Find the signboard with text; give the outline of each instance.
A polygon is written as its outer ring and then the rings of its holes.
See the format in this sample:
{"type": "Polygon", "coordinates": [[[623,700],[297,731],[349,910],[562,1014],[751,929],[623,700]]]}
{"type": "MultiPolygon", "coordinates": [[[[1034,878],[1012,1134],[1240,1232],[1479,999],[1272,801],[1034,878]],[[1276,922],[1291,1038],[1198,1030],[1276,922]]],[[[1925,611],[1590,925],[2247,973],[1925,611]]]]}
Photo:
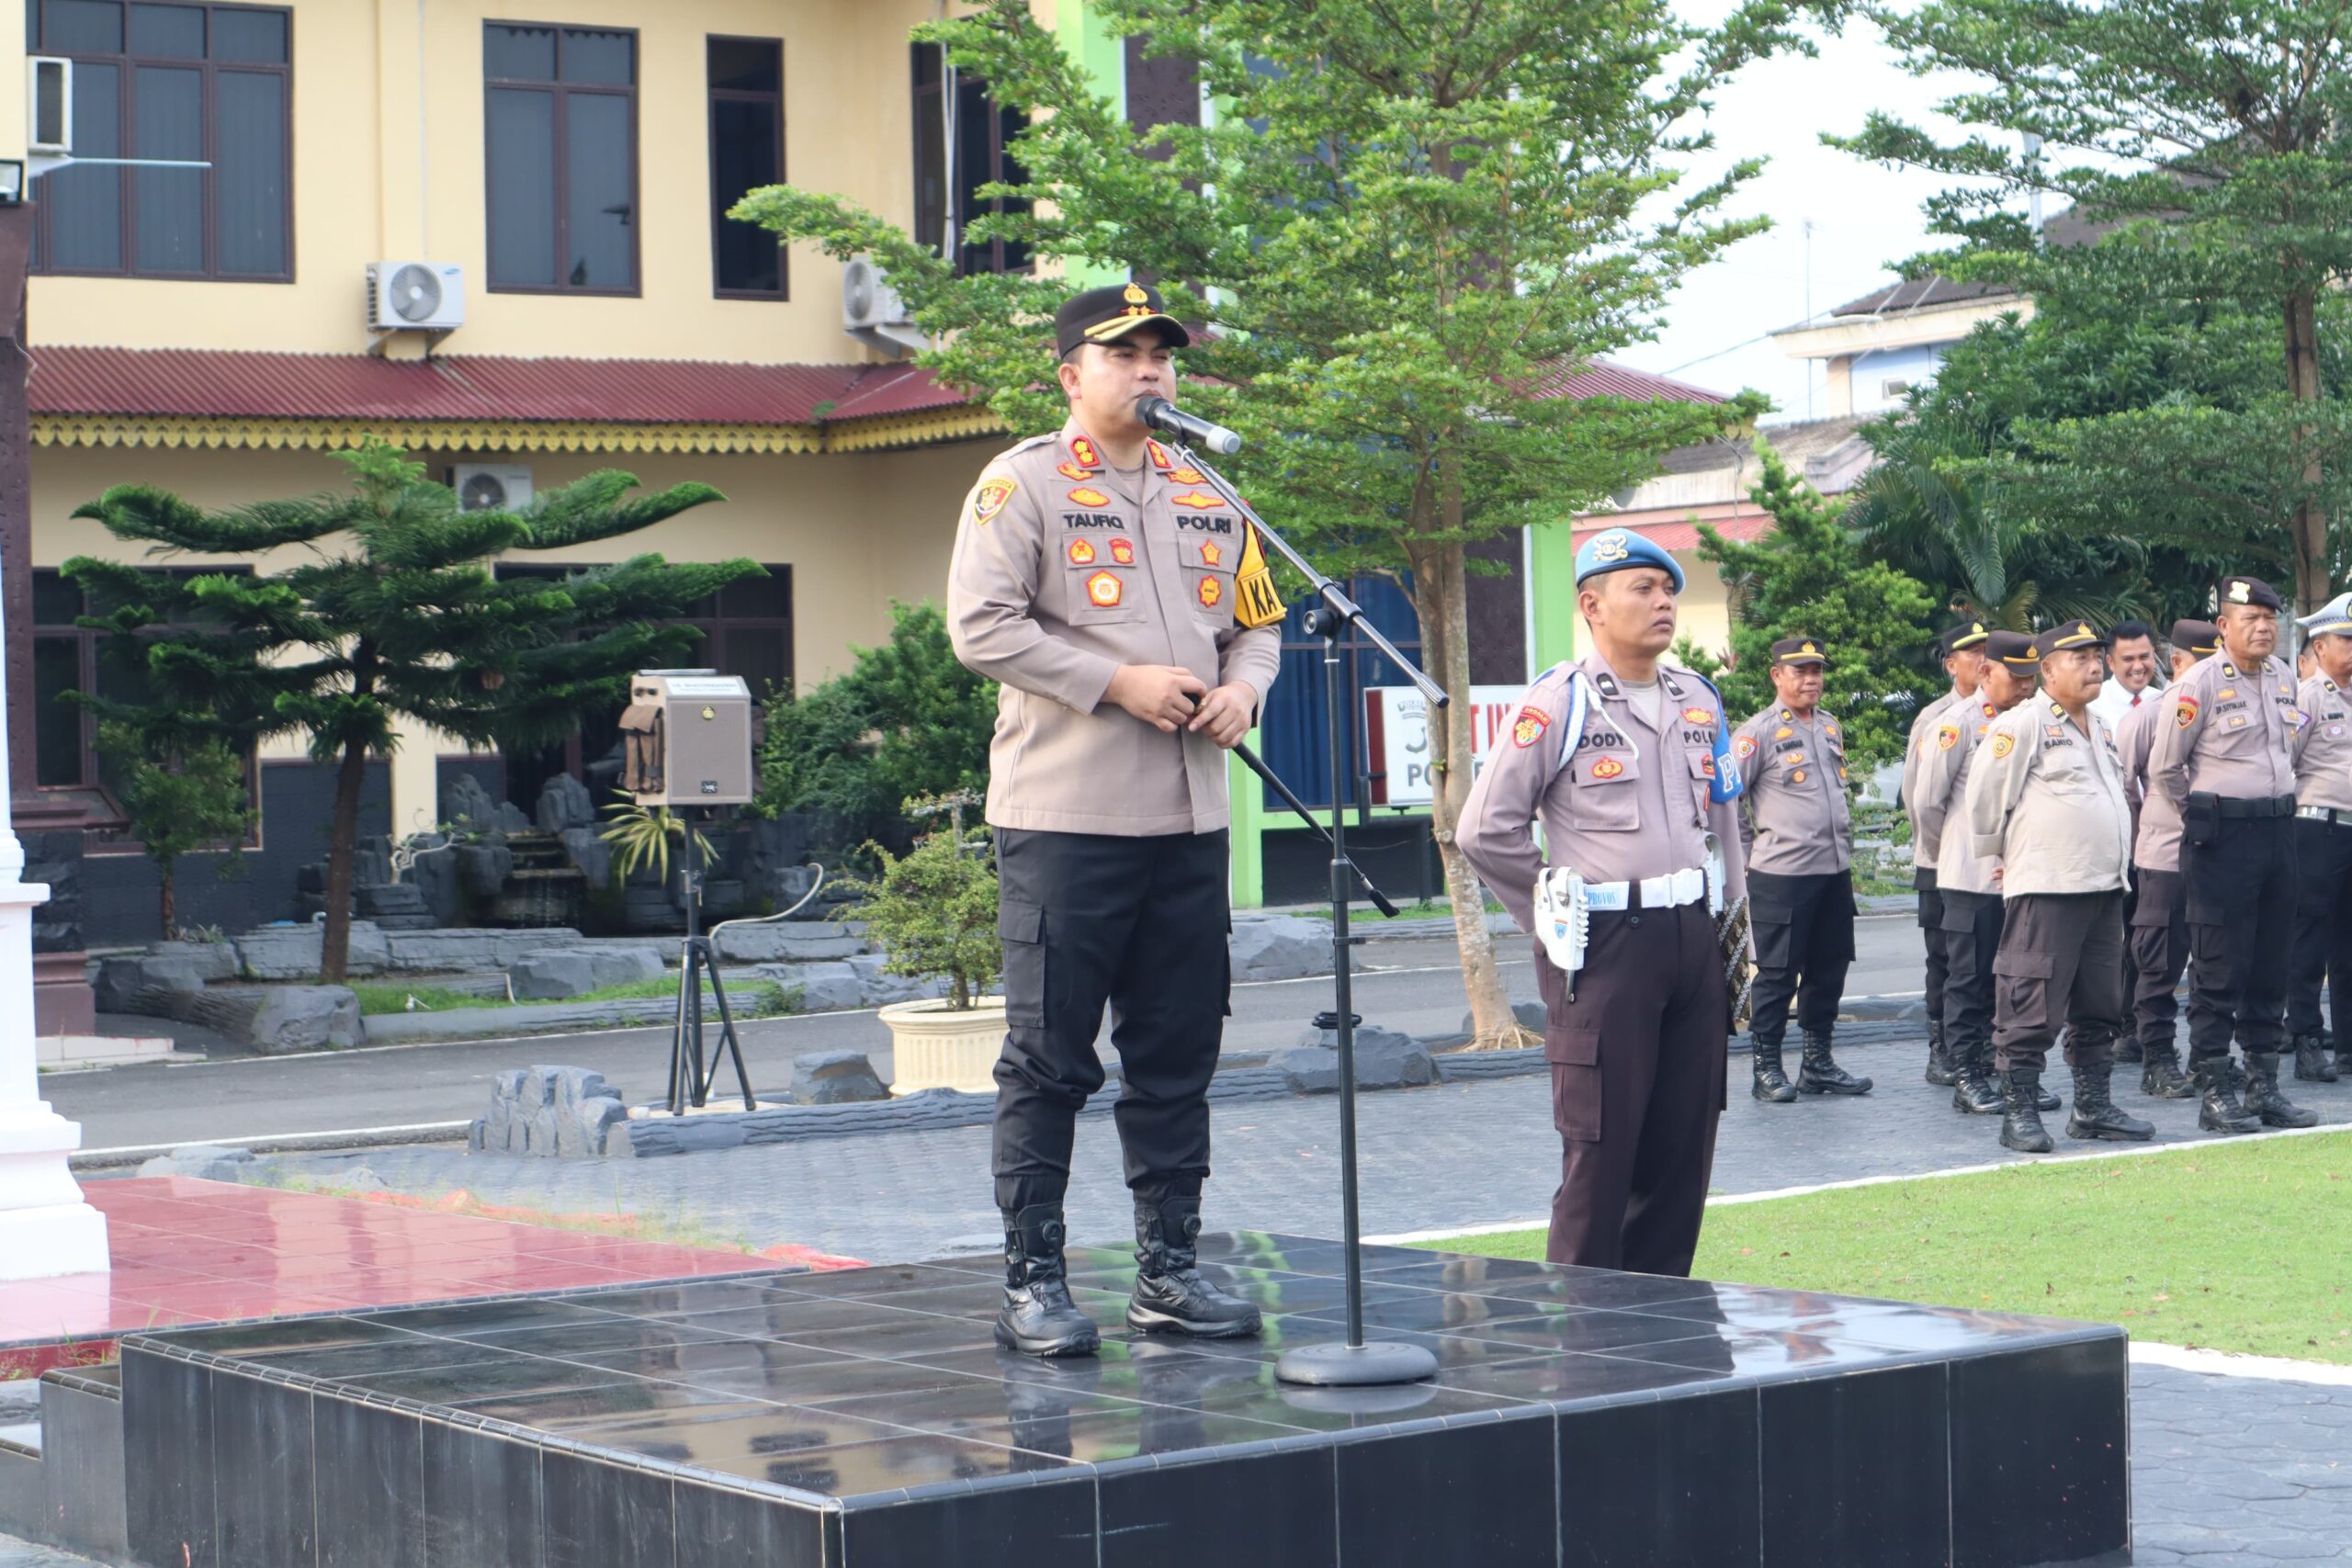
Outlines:
{"type": "MultiPolygon", "coordinates": [[[[1364,736],[1370,773],[1370,804],[1393,807],[1428,806],[1433,798],[1433,765],[1439,753],[1425,699],[1414,686],[1364,688],[1364,736]]],[[[1471,688],[1472,750],[1482,762],[1514,712],[1524,689],[1519,685],[1481,685],[1471,688]]]]}

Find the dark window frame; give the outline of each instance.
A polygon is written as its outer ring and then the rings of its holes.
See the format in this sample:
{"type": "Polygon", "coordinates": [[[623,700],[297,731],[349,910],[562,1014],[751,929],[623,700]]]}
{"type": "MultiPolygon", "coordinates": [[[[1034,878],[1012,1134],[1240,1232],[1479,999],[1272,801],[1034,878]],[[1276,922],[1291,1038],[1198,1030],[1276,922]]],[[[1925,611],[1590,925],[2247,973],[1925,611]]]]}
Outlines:
{"type": "Polygon", "coordinates": [[[118,199],[121,265],[112,268],[54,265],[50,205],[36,201],[32,274],[39,276],[112,277],[173,281],[293,284],[297,279],[294,182],[293,12],[289,6],[243,4],[212,4],[206,0],[164,0],[205,14],[207,47],[203,59],[153,58],[130,54],[127,13],[123,53],[107,54],[53,49],[39,42],[43,0],[28,0],[28,51],[116,67],[121,73],[118,136],[126,156],[139,156],[132,136],[136,113],[135,73],[141,67],[193,70],[201,73],[200,146],[207,161],[216,158],[217,81],[220,74],[275,75],[280,79],[283,110],[280,209],[286,266],[280,273],[220,272],[219,265],[219,228],[215,169],[197,170],[204,230],[202,267],[193,272],[142,269],[137,265],[137,169],[119,168],[118,199]],[[210,57],[211,16],[220,12],[266,13],[280,17],[287,30],[286,62],[216,62],[210,57]]]}
{"type": "MultiPolygon", "coordinates": [[[[28,632],[31,642],[73,640],[76,650],[75,691],[93,692],[99,690],[99,648],[113,633],[73,624],[40,621],[35,617],[28,632]]],[[[77,705],[79,779],[74,784],[39,783],[38,789],[64,791],[96,790],[119,810],[119,802],[103,774],[103,761],[95,745],[96,716],[90,709],[77,705]]],[[[224,852],[230,850],[258,851],[264,847],[261,769],[266,761],[256,745],[245,754],[245,772],[254,816],[246,838],[236,844],[222,843],[209,852],[224,852]]],[[[144,843],[127,830],[90,835],[85,841],[85,855],[144,854],[144,843]]],[[[187,576],[250,573],[251,567],[226,565],[162,569],[187,576]]],[[[33,577],[52,579],[68,587],[59,568],[34,567],[33,577]]],[[[87,595],[83,595],[82,614],[89,614],[87,595]]],[[[40,759],[37,752],[35,773],[39,779],[40,759]]]]}
{"type": "Polygon", "coordinates": [[[718,107],[726,101],[772,105],[775,122],[775,155],[777,182],[786,180],[787,139],[783,73],[784,39],[723,33],[705,35],[707,152],[710,170],[712,218],[712,283],[714,299],[780,302],[788,301],[790,285],[788,246],[777,241],[777,285],[773,290],[729,288],[721,279],[720,235],[728,226],[741,221],[726,216],[734,200],[719,190],[718,107]],[[774,47],[777,56],[777,87],[773,93],[740,88],[721,88],[711,84],[708,76],[710,46],[718,43],[750,44],[774,47]]]}
{"type": "Polygon", "coordinates": [[[492,17],[482,19],[484,55],[482,63],[485,228],[483,235],[485,288],[492,293],[572,297],[643,298],[641,120],[639,91],[643,62],[639,28],[616,26],[587,26],[492,17]],[[493,153],[490,126],[491,96],[496,91],[536,91],[548,93],[553,100],[551,188],[557,281],[549,285],[496,282],[489,265],[490,229],[494,220],[488,209],[493,153]],[[576,94],[624,97],[628,108],[630,285],[625,288],[574,286],[561,281],[569,243],[569,98],[576,94]],[[555,33],[555,77],[549,81],[492,77],[489,73],[487,37],[491,28],[546,28],[555,33]],[[597,83],[570,83],[562,80],[562,52],[567,34],[582,33],[624,34],[630,39],[630,82],[625,85],[597,83]]]}
{"type": "MultiPolygon", "coordinates": [[[[910,44],[910,76],[914,161],[913,193],[917,228],[922,227],[922,191],[925,176],[944,150],[928,144],[924,132],[924,100],[938,99],[944,136],[950,141],[957,139],[957,105],[947,101],[944,89],[944,60],[938,44],[910,44]]],[[[984,213],[966,207],[960,172],[956,186],[949,186],[944,166],[939,167],[944,212],[953,220],[957,239],[956,275],[1033,273],[1035,257],[1019,243],[1000,239],[977,247],[966,238],[972,221],[984,213]]],[[[1027,121],[1020,110],[993,105],[985,82],[977,77],[960,77],[956,94],[975,93],[989,105],[987,174],[973,186],[1005,180],[1008,174],[1019,172],[1010,163],[1007,148],[1027,121]]],[[[916,238],[938,252],[937,235],[918,233],[916,238]]],[[[987,204],[985,211],[1002,211],[1005,204],[1001,200],[987,204]]]]}

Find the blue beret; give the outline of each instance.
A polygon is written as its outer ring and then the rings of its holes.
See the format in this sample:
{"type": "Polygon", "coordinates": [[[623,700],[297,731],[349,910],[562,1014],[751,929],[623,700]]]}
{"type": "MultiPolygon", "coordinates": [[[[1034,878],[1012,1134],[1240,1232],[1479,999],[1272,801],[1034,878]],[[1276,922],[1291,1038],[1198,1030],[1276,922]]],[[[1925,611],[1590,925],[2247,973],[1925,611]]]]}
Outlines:
{"type": "Polygon", "coordinates": [[[1574,566],[1575,582],[1579,586],[1592,576],[1638,566],[1653,566],[1668,570],[1677,594],[1684,590],[1686,574],[1667,550],[1652,541],[1625,528],[1608,528],[1591,536],[1577,550],[1574,566]]]}

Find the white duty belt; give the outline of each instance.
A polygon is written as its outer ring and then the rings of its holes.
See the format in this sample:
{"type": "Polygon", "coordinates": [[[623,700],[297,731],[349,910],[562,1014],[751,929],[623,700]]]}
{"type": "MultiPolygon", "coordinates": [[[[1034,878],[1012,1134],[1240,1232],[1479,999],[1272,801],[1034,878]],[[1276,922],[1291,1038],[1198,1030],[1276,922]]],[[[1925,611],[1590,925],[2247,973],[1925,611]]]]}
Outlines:
{"type": "Polygon", "coordinates": [[[1634,882],[1586,883],[1585,891],[1589,908],[1599,911],[1677,908],[1696,902],[1708,895],[1708,879],[1705,868],[1693,867],[1634,882]]]}

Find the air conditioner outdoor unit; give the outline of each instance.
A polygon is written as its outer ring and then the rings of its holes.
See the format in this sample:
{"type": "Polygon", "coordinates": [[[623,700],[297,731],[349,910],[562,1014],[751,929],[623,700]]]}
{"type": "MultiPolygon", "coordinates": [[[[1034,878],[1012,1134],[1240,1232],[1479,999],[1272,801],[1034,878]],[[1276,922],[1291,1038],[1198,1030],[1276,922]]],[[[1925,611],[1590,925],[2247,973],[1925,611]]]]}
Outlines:
{"type": "Polygon", "coordinates": [[[73,148],[72,62],[61,57],[28,57],[28,152],[35,154],[71,154],[73,148]]]}
{"type": "Polygon", "coordinates": [[[870,257],[860,255],[844,262],[842,276],[843,325],[847,333],[866,345],[892,352],[926,347],[924,336],[914,327],[907,309],[881,269],[870,257]]]}
{"type": "Polygon", "coordinates": [[[531,470],[528,467],[472,464],[453,465],[449,482],[456,492],[461,511],[469,512],[485,510],[521,511],[531,503],[534,493],[531,470]]]}
{"type": "Polygon", "coordinates": [[[421,330],[445,332],[462,326],[465,319],[464,275],[459,265],[398,260],[371,263],[367,266],[368,325],[373,331],[421,330]]]}

